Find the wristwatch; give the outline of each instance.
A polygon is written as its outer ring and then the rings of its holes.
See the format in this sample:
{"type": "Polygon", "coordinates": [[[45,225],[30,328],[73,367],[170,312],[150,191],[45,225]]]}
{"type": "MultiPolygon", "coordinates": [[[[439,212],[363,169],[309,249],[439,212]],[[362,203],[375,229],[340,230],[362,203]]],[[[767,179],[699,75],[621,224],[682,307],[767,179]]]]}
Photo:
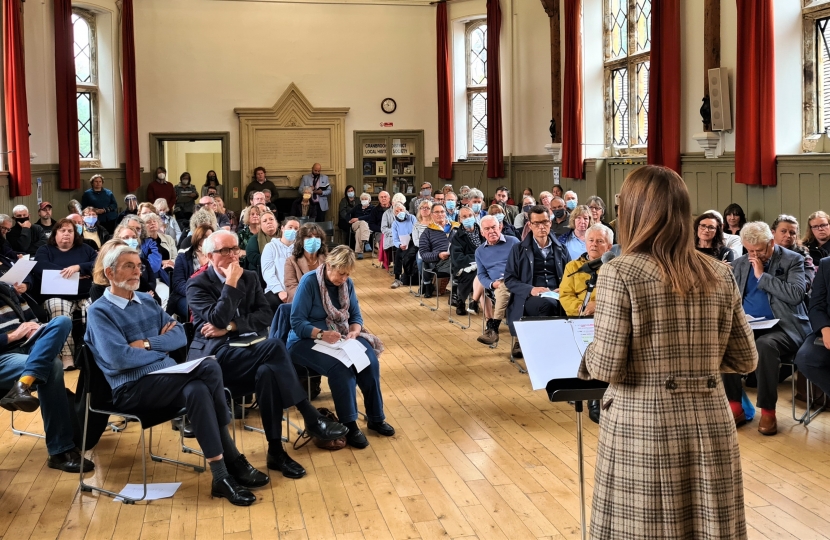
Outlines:
{"type": "Polygon", "coordinates": [[[149,340],[145,339],[144,341],[143,339],[143,345],[146,351],[151,349],[151,346],[149,340]]]}
{"type": "Polygon", "coordinates": [[[315,339],[319,339],[318,340],[322,339],[323,335],[323,331],[319,331],[315,337],[315,339]]]}
{"type": "Polygon", "coordinates": [[[231,332],[233,331],[232,324],[233,323],[229,323],[226,327],[226,331],[231,332]]]}

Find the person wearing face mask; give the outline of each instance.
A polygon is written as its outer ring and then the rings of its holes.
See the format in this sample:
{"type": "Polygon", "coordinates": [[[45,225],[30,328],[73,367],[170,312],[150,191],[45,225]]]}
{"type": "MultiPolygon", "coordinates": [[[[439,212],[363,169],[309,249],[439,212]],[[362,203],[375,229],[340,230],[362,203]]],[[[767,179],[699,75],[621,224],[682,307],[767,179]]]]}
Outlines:
{"type": "Polygon", "coordinates": [[[176,198],[176,204],[174,212],[176,218],[186,220],[190,218],[195,208],[195,201],[199,197],[199,193],[196,188],[192,185],[190,172],[181,173],[179,185],[175,186],[176,198]]]}
{"type": "Polygon", "coordinates": [[[569,221],[570,215],[566,208],[565,200],[559,197],[554,197],[550,203],[551,215],[552,213],[551,232],[558,237],[567,234],[569,231],[569,221]]]}
{"type": "Polygon", "coordinates": [[[209,170],[206,175],[206,180],[200,192],[200,196],[203,197],[212,194],[208,192],[213,189],[213,196],[224,197],[224,191],[223,187],[218,180],[217,173],[213,170],[209,170]]]}
{"type": "Polygon", "coordinates": [[[433,203],[432,192],[433,192],[431,182],[424,182],[421,186],[418,197],[414,198],[410,201],[409,208],[410,213],[416,214],[421,202],[425,200],[433,203]]]}
{"type": "Polygon", "coordinates": [[[371,232],[369,225],[373,210],[371,204],[371,196],[367,193],[362,193],[359,200],[360,204],[355,206],[352,210],[351,215],[353,229],[356,230],[355,239],[355,251],[359,260],[363,259],[363,251],[370,252],[374,249],[370,241],[371,237],[371,232]],[[356,229],[354,224],[359,224],[356,229]]]}
{"type": "Polygon", "coordinates": [[[564,200],[567,208],[570,213],[578,206],[578,198],[577,194],[573,191],[570,190],[565,192],[564,196],[564,200]]]}
{"type": "Polygon", "coordinates": [[[518,238],[518,231],[513,226],[508,219],[502,206],[493,203],[487,210],[487,215],[493,216],[499,224],[499,232],[504,235],[518,238]]]}
{"type": "Polygon", "coordinates": [[[302,195],[303,187],[310,187],[312,190],[312,202],[318,205],[317,222],[322,222],[326,220],[325,217],[329,207],[329,199],[332,189],[327,175],[321,173],[321,163],[313,163],[311,174],[307,174],[302,177],[299,190],[302,195]]]}
{"type": "Polygon", "coordinates": [[[271,240],[263,250],[261,260],[261,275],[265,282],[265,296],[272,308],[276,310],[278,306],[288,301],[288,294],[285,289],[285,273],[286,263],[293,253],[294,245],[300,226],[299,221],[294,217],[287,217],[282,225],[281,232],[278,237],[271,240]]]}
{"type": "Polygon", "coordinates": [[[519,212],[518,208],[510,203],[509,194],[509,189],[505,186],[501,186],[496,189],[493,203],[501,206],[505,214],[505,218],[509,224],[512,224],[519,212]]]}
{"type": "MultiPolygon", "coordinates": [[[[402,204],[406,204],[406,198],[404,194],[400,193],[396,193],[384,209],[380,219],[380,231],[383,235],[382,240],[383,249],[385,260],[381,261],[386,269],[394,276],[395,270],[391,268],[394,264],[395,256],[395,249],[392,238],[392,227],[395,220],[394,205],[398,203],[402,204]]],[[[377,208],[383,204],[384,199],[383,194],[385,193],[388,198],[388,193],[382,192],[379,196],[379,204],[375,211],[378,212],[377,208]]]]}
{"type": "MultiPolygon", "coordinates": [[[[451,267],[451,272],[454,277],[455,289],[451,298],[451,304],[455,305],[457,315],[462,316],[467,314],[467,298],[472,291],[476,275],[475,266],[475,250],[486,241],[481,233],[479,225],[476,221],[472,209],[463,208],[458,212],[461,220],[461,226],[458,231],[453,237],[449,247],[451,267]]],[[[473,301],[470,306],[470,311],[477,311],[477,303],[473,301]]]]}
{"type": "Polygon", "coordinates": [[[158,167],[155,172],[155,180],[149,184],[146,191],[146,201],[154,201],[159,198],[164,198],[167,202],[169,208],[175,207],[177,197],[175,188],[167,179],[167,170],[163,167],[158,167]]]}
{"type": "Polygon", "coordinates": [[[528,233],[526,225],[528,221],[529,212],[536,204],[535,199],[530,195],[524,195],[522,201],[521,212],[516,217],[513,222],[514,228],[518,231],[522,231],[522,240],[528,233]]]}
{"type": "Polygon", "coordinates": [[[285,279],[284,284],[287,295],[286,303],[292,302],[301,278],[307,273],[317,269],[320,265],[325,263],[328,250],[325,241],[325,233],[320,226],[315,223],[307,223],[298,230],[294,243],[292,254],[287,260],[285,266],[285,279]]]}
{"type": "Polygon", "coordinates": [[[417,282],[417,274],[415,261],[418,247],[413,247],[412,236],[417,219],[406,211],[405,204],[397,201],[393,206],[394,218],[391,234],[392,242],[394,249],[394,271],[395,279],[390,288],[395,289],[405,284],[410,285],[417,282]]]}
{"type": "Polygon", "coordinates": [[[41,227],[31,223],[28,208],[23,205],[18,205],[13,208],[14,223],[6,234],[6,238],[13,250],[20,254],[34,255],[41,246],[46,245],[47,239],[41,227]]]}
{"type": "Polygon", "coordinates": [[[117,218],[116,223],[120,224],[125,217],[132,215],[137,215],[138,208],[138,204],[137,197],[133,194],[129,194],[124,197],[125,206],[124,210],[120,212],[117,218]]]}
{"type": "Polygon", "coordinates": [[[450,191],[445,194],[445,199],[444,204],[447,214],[448,219],[451,221],[458,221],[458,197],[454,192],[450,191]]]}
{"type": "Polygon", "coordinates": [[[171,215],[165,199],[159,197],[153,204],[157,211],[157,214],[161,219],[164,226],[163,232],[174,239],[178,243],[182,233],[181,228],[173,215],[171,215]]]}
{"type": "Polygon", "coordinates": [[[487,215],[487,211],[483,207],[484,195],[479,189],[471,189],[468,194],[469,201],[469,205],[473,212],[476,223],[480,222],[481,217],[487,215]]]}
{"type": "Polygon", "coordinates": [[[83,234],[84,242],[97,251],[99,250],[101,246],[111,238],[109,232],[104,228],[98,225],[98,216],[94,207],[88,207],[83,210],[82,220],[84,225],[83,234]]]}
{"type": "Polygon", "coordinates": [[[292,203],[291,214],[300,217],[305,217],[312,221],[316,221],[319,211],[318,205],[313,200],[313,188],[310,186],[306,186],[302,188],[301,195],[292,203]]]}
{"type": "Polygon", "coordinates": [[[84,192],[81,201],[82,208],[93,207],[98,218],[97,222],[98,226],[106,228],[110,234],[116,225],[118,206],[112,191],[103,187],[103,177],[99,174],[95,174],[90,179],[91,188],[84,192]]]}

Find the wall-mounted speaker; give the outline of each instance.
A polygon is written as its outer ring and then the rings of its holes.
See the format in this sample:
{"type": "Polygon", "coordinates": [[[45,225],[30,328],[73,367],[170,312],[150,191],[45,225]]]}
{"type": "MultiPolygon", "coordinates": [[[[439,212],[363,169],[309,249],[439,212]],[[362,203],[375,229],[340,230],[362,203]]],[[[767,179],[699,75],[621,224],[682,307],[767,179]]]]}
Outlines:
{"type": "Polygon", "coordinates": [[[732,129],[731,106],[731,98],[728,68],[723,67],[708,69],[708,75],[712,128],[713,131],[729,131],[732,129]]]}

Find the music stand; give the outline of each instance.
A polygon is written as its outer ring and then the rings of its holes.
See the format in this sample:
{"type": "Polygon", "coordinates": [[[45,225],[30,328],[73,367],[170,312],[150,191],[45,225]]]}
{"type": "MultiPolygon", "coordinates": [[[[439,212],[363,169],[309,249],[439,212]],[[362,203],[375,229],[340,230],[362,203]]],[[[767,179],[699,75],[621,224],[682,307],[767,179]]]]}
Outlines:
{"type": "Polygon", "coordinates": [[[601,400],[609,383],[595,380],[584,380],[576,378],[562,378],[560,379],[553,379],[548,382],[546,389],[551,402],[568,402],[573,404],[576,415],[579,488],[581,535],[582,540],[587,539],[586,532],[584,477],[582,427],[583,401],[590,400],[601,400]]]}

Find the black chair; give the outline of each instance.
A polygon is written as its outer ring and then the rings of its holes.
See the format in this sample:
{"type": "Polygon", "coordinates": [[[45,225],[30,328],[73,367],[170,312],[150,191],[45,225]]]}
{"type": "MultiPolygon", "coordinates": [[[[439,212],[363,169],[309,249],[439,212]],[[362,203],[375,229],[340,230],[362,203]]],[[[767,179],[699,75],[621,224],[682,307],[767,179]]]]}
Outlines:
{"type": "Polygon", "coordinates": [[[325,221],[323,222],[319,222],[318,224],[323,230],[326,236],[328,249],[332,249],[335,245],[334,234],[334,225],[333,221],[325,221]]]}
{"type": "MultiPolygon", "coordinates": [[[[174,407],[163,408],[138,415],[116,411],[112,401],[112,390],[103,373],[95,361],[92,353],[87,344],[83,346],[78,356],[88,392],[86,398],[82,441],[81,456],[85,456],[88,423],[90,413],[95,413],[122,417],[139,423],[140,433],[140,442],[142,450],[142,481],[144,489],[142,497],[138,499],[121,497],[126,504],[132,504],[146,498],[147,486],[146,453],[156,462],[166,462],[189,467],[200,473],[206,470],[206,462],[203,456],[202,466],[167,458],[153,454],[152,449],[152,427],[184,415],[186,411],[184,408],[174,407]],[[149,442],[149,450],[144,441],[144,429],[150,429],[149,442]]],[[[88,492],[97,491],[117,498],[120,494],[84,482],[84,471],[79,473],[79,487],[82,492],[88,492]]]]}

